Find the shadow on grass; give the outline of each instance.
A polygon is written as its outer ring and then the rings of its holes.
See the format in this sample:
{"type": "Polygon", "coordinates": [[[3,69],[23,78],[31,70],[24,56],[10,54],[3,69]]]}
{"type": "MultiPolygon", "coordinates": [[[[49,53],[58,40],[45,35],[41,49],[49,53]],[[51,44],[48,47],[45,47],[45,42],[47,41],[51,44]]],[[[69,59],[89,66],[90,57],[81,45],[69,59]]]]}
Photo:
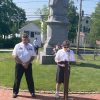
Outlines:
{"type": "MultiPolygon", "coordinates": [[[[30,100],[32,99],[35,100],[64,100],[63,96],[58,99],[54,99],[56,98],[53,96],[49,96],[49,93],[47,97],[47,95],[36,95],[36,98],[32,98],[31,96],[22,95],[18,95],[18,96],[23,98],[24,100],[26,98],[30,100]]],[[[83,97],[79,97],[69,96],[69,99],[67,100],[97,100],[95,99],[83,97]]]]}
{"type": "Polygon", "coordinates": [[[81,64],[76,64],[76,66],[83,67],[90,67],[100,69],[100,65],[93,64],[89,63],[79,63],[81,64]]]}

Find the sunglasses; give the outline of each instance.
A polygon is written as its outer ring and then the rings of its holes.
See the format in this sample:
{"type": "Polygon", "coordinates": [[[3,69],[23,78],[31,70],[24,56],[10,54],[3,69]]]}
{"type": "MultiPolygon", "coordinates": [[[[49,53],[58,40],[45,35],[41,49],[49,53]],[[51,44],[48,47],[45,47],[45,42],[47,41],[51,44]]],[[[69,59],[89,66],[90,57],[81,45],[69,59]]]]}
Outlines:
{"type": "Polygon", "coordinates": [[[68,48],[70,47],[64,46],[64,48],[68,48]]]}

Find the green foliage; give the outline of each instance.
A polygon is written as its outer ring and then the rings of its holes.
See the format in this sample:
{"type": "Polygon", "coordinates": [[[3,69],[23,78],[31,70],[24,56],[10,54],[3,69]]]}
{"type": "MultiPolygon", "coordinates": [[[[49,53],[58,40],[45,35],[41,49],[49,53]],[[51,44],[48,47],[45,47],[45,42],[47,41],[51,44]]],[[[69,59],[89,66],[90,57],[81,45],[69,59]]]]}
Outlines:
{"type": "Polygon", "coordinates": [[[91,19],[91,28],[89,36],[90,40],[94,45],[96,40],[100,40],[100,1],[97,5],[97,6],[94,13],[92,14],[91,19]]]}
{"type": "Polygon", "coordinates": [[[10,35],[8,34],[13,34],[17,32],[19,27],[22,26],[23,22],[24,23],[26,19],[25,11],[22,9],[16,6],[12,1],[13,0],[0,0],[0,34],[1,36],[4,35],[4,37],[10,35]]]}
{"type": "Polygon", "coordinates": [[[34,20],[33,23],[35,24],[40,28],[41,28],[41,24],[40,20],[34,20]]]}
{"type": "Polygon", "coordinates": [[[16,44],[19,42],[20,42],[20,38],[16,37],[12,37],[14,38],[6,39],[0,39],[0,48],[13,48],[15,45],[16,44]]]}
{"type": "Polygon", "coordinates": [[[78,22],[78,13],[76,11],[76,7],[74,6],[74,2],[73,1],[69,1],[68,8],[68,12],[67,13],[69,22],[68,29],[69,30],[68,35],[68,39],[71,41],[73,41],[75,38],[77,34],[76,33],[78,22]]]}
{"type": "Polygon", "coordinates": [[[44,5],[42,9],[38,9],[36,12],[40,13],[38,14],[41,15],[41,20],[32,21],[35,23],[40,27],[42,26],[40,25],[42,20],[43,22],[43,33],[46,34],[47,32],[47,23],[46,22],[48,18],[49,12],[48,6],[44,5]],[[40,23],[39,23],[39,22],[40,22],[40,23]]]}

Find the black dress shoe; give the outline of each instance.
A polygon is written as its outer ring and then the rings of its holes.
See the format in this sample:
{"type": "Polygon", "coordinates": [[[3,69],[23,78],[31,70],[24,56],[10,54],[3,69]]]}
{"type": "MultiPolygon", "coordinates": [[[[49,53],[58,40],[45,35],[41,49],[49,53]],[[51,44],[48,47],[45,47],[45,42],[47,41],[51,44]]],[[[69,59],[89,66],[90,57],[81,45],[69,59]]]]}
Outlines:
{"type": "Polygon", "coordinates": [[[36,98],[36,97],[35,93],[31,93],[32,98],[36,98]]]}
{"type": "Polygon", "coordinates": [[[16,98],[17,96],[18,95],[14,93],[13,96],[13,98],[16,98]]]}

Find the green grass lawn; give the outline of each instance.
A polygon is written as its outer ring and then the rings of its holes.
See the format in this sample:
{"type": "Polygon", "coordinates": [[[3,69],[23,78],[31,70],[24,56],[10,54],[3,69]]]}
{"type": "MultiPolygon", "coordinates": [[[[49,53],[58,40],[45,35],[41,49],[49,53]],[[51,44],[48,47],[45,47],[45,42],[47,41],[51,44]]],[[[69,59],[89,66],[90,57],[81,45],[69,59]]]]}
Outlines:
{"type": "MultiPolygon", "coordinates": [[[[92,91],[100,92],[100,56],[97,56],[95,62],[93,59],[93,55],[83,55],[83,59],[84,58],[86,59],[82,61],[79,60],[78,59],[76,64],[72,64],[71,67],[70,83],[69,88],[70,91],[75,91],[73,92],[82,91],[87,91],[94,92],[92,91]]],[[[56,69],[56,65],[42,65],[37,62],[36,59],[33,63],[33,74],[35,85],[36,90],[46,90],[48,91],[55,90],[55,83],[56,69]]],[[[14,68],[15,63],[12,57],[11,58],[11,53],[0,53],[0,85],[2,86],[11,87],[13,86],[14,76],[14,68]]],[[[27,87],[25,77],[23,77],[21,84],[21,89],[27,89],[27,87]]],[[[62,92],[63,90],[63,85],[62,87],[62,92]]]]}

